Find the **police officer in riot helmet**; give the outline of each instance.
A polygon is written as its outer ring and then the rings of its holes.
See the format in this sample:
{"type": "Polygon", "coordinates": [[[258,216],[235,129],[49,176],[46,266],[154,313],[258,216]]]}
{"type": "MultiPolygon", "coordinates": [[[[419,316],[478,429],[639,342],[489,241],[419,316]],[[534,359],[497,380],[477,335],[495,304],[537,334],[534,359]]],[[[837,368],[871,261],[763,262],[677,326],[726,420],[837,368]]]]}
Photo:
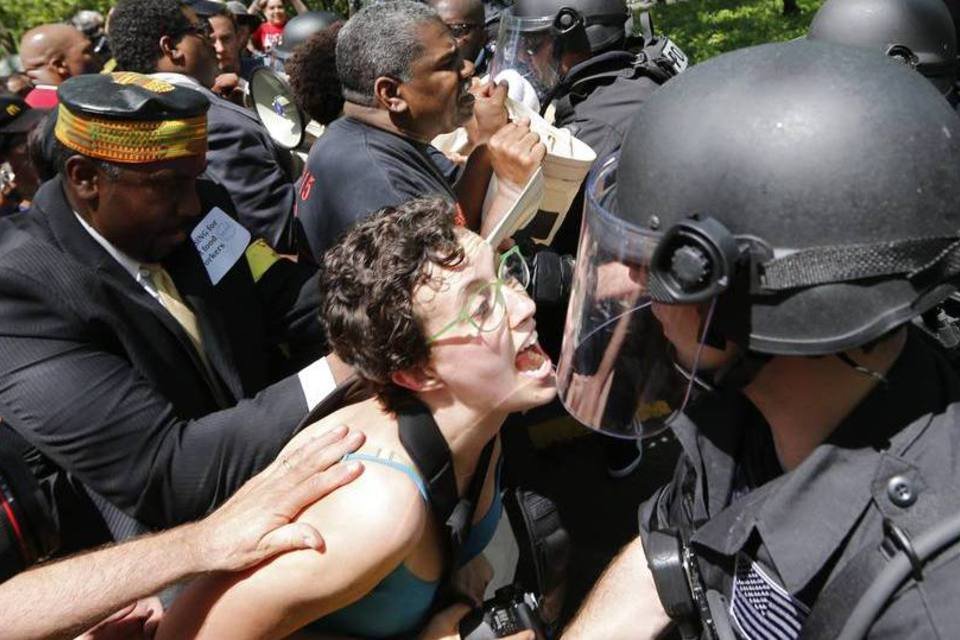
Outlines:
{"type": "MultiPolygon", "coordinates": [[[[495,79],[509,82],[512,97],[544,113],[551,102],[555,108],[554,125],[566,128],[592,148],[601,159],[618,150],[637,106],[650,96],[657,87],[686,66],[686,56],[666,38],[654,38],[650,28],[648,47],[638,54],[626,50],[629,32],[633,30],[625,0],[518,0],[500,16],[501,25],[491,70],[495,79]]],[[[562,252],[574,253],[579,228],[581,200],[577,198],[552,246],[562,252]]]]}
{"type": "Polygon", "coordinates": [[[808,38],[874,50],[897,60],[917,70],[931,81],[954,105],[958,101],[955,85],[957,77],[957,33],[950,10],[943,0],[827,0],[815,15],[808,32],[808,38]]]}
{"type": "MultiPolygon", "coordinates": [[[[542,112],[552,103],[554,109],[554,125],[566,129],[593,149],[599,161],[618,151],[636,110],[659,86],[686,66],[686,56],[667,38],[655,38],[649,22],[641,52],[627,51],[633,27],[625,0],[517,0],[500,17],[501,24],[491,70],[495,79],[509,82],[511,96],[542,112]]],[[[551,244],[553,250],[561,254],[576,254],[583,207],[582,188],[571,205],[551,244]]],[[[627,477],[640,463],[640,450],[634,444],[608,441],[604,443],[604,459],[608,474],[615,478],[627,477]]],[[[537,318],[548,349],[557,341],[562,331],[563,315],[551,312],[537,318]]]]}
{"type": "MultiPolygon", "coordinates": [[[[637,438],[671,428],[683,449],[674,477],[640,509],[640,536],[609,566],[564,638],[651,638],[673,621],[685,638],[823,638],[868,637],[951,638],[960,625],[958,545],[930,559],[929,533],[960,510],[960,377],[909,321],[956,290],[960,269],[960,180],[960,119],[931,84],[902,65],[856,48],[802,40],[735,51],[695,66],[659,90],[639,110],[618,158],[592,173],[558,384],[565,407],[582,422],[616,437],[637,438]],[[892,566],[906,582],[886,580],[892,566]]],[[[956,543],[960,530],[936,544],[956,543]]]]}
{"type": "Polygon", "coordinates": [[[542,112],[546,109],[562,77],[575,65],[589,58],[592,53],[620,48],[625,40],[624,25],[628,18],[626,4],[621,0],[522,0],[500,13],[500,27],[491,70],[496,79],[506,79],[511,85],[511,96],[542,112]]]}

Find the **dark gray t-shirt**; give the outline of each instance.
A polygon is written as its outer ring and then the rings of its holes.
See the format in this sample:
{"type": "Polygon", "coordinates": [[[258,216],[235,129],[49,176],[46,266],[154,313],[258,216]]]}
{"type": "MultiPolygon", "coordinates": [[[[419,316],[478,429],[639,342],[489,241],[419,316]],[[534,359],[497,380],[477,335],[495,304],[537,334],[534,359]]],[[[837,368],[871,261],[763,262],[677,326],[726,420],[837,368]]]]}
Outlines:
{"type": "Polygon", "coordinates": [[[434,151],[429,145],[371,126],[353,118],[342,117],[332,123],[311,149],[303,176],[300,181],[297,202],[297,214],[301,236],[301,254],[308,253],[316,262],[324,252],[336,243],[339,237],[357,222],[382,207],[397,205],[416,197],[437,195],[456,200],[447,178],[432,158],[434,151]]]}

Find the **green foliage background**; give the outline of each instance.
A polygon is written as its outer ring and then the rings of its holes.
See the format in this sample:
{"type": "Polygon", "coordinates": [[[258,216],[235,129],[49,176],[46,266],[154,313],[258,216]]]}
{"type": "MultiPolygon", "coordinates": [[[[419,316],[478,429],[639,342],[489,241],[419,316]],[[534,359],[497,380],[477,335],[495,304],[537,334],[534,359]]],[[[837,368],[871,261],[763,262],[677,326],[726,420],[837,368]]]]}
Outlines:
{"type": "MultiPolygon", "coordinates": [[[[800,14],[782,16],[782,0],[688,0],[674,4],[656,4],[652,10],[657,31],[671,36],[694,61],[701,61],[720,53],[753,44],[790,39],[802,35],[823,0],[799,0],[800,14]]],[[[80,9],[97,9],[105,14],[114,0],[3,0],[0,4],[0,56],[16,51],[16,43],[23,31],[38,24],[63,21],[80,9]]],[[[318,9],[335,9],[346,15],[346,0],[306,0],[308,6],[318,9]]]]}
{"type": "Polygon", "coordinates": [[[669,35],[691,58],[691,62],[699,62],[724,52],[761,43],[790,40],[804,35],[813,17],[824,0],[797,0],[801,12],[791,15],[782,15],[782,0],[690,0],[673,4],[657,4],[651,9],[656,32],[669,35]]]}
{"type": "Polygon", "coordinates": [[[14,53],[20,36],[26,29],[43,23],[58,22],[68,19],[80,9],[94,9],[106,13],[113,0],[4,0],[0,5],[0,54],[14,53]]]}

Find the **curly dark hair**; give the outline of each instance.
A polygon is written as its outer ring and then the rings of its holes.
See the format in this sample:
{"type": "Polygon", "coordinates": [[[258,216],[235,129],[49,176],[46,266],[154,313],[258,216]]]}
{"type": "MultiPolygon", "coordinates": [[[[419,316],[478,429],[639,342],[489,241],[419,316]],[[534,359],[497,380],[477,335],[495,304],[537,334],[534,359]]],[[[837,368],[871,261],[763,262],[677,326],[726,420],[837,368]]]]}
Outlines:
{"type": "Polygon", "coordinates": [[[176,42],[191,30],[191,23],[183,12],[183,3],[178,0],[118,0],[110,19],[109,42],[111,52],[116,60],[118,70],[131,71],[146,74],[155,72],[158,60],[163,56],[158,42],[163,35],[169,36],[176,42]]]}
{"type": "Polygon", "coordinates": [[[396,412],[411,395],[391,381],[391,373],[427,363],[430,348],[421,323],[414,314],[413,295],[415,289],[429,281],[429,263],[453,269],[464,261],[464,252],[455,234],[453,203],[440,197],[417,198],[397,207],[386,207],[353,227],[340,242],[324,255],[320,271],[321,303],[321,318],[331,345],[338,356],[355,369],[360,377],[370,386],[386,409],[396,412]]]}
{"type": "Polygon", "coordinates": [[[324,125],[328,124],[340,116],[344,102],[336,66],[336,46],[338,34],[344,22],[337,22],[315,34],[296,48],[295,52],[284,66],[297,103],[312,119],[324,125]]]}

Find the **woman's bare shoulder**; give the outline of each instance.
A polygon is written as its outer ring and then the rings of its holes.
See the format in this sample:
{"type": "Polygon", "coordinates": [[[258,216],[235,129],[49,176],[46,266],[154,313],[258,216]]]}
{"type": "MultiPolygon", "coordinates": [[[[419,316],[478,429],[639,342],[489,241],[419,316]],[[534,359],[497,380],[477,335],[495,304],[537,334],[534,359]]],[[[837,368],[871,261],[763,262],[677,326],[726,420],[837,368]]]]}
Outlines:
{"type": "MultiPolygon", "coordinates": [[[[420,541],[429,519],[429,512],[416,484],[406,473],[388,465],[367,461],[360,477],[305,509],[296,519],[317,528],[325,543],[322,551],[306,550],[283,554],[245,573],[203,580],[191,587],[179,609],[174,611],[173,638],[178,631],[190,630],[188,635],[206,638],[244,638],[285,636],[307,622],[343,607],[360,598],[409,557],[420,541]]],[[[333,420],[317,423],[317,435],[338,424],[337,415],[369,419],[374,427],[361,451],[377,457],[389,456],[388,448],[378,444],[381,435],[380,412],[357,406],[330,416],[333,420]]],[[[364,429],[351,423],[351,428],[364,429]]]]}

